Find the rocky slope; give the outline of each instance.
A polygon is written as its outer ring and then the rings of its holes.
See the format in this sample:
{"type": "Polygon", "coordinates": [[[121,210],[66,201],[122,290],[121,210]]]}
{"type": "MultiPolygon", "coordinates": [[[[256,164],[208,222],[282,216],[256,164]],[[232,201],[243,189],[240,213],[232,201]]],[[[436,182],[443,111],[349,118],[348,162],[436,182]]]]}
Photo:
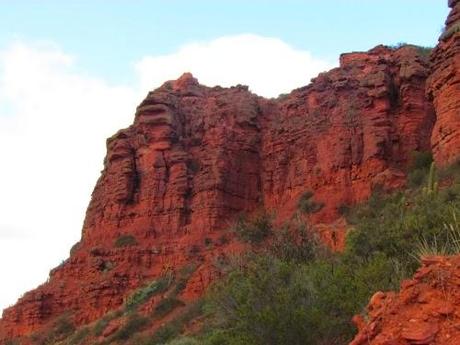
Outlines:
{"type": "Polygon", "coordinates": [[[356,316],[354,320],[359,330],[358,334],[350,345],[434,345],[438,344],[447,345],[455,345],[460,343],[460,314],[458,308],[460,301],[460,256],[450,258],[440,257],[427,257],[423,260],[423,264],[411,280],[404,281],[401,286],[401,290],[398,294],[391,292],[387,293],[377,292],[372,298],[367,308],[368,319],[366,323],[361,316],[356,316]]]}
{"type": "MultiPolygon", "coordinates": [[[[176,81],[170,81],[148,95],[136,110],[134,124],[108,139],[104,169],[95,187],[84,224],[81,241],[75,245],[68,260],[51,271],[48,281],[22,297],[15,306],[6,309],[0,322],[0,342],[45,328],[66,312],[78,326],[86,324],[117,308],[134,289],[168,272],[174,274],[192,263],[195,269],[179,297],[184,302],[195,300],[220,273],[216,264],[220,258],[245,249],[228,229],[237,215],[264,209],[275,212],[278,223],[288,219],[296,212],[299,199],[304,192],[311,191],[316,202],[325,204],[320,211],[309,216],[326,242],[338,250],[343,244],[346,225],[338,212],[342,206],[365,200],[375,188],[394,189],[405,185],[407,164],[413,151],[433,150],[438,164],[452,162],[459,153],[456,115],[460,109],[458,31],[442,39],[432,55],[432,68],[423,49],[406,45],[397,49],[379,46],[367,52],[342,54],[339,68],[321,74],[308,85],[276,99],[265,99],[253,94],[244,86],[228,88],[202,86],[191,74],[185,74],[176,81]]],[[[452,11],[448,21],[448,30],[458,24],[459,1],[451,1],[452,11]]]]}

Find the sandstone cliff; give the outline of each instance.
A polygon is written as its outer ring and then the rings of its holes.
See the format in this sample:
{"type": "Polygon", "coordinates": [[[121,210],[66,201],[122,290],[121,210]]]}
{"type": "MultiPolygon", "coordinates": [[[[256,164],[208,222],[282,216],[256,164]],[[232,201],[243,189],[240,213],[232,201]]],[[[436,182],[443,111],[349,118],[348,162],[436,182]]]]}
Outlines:
{"type": "Polygon", "coordinates": [[[321,74],[308,85],[276,99],[262,99],[243,86],[228,88],[202,86],[190,73],[149,93],[137,109],[133,125],[108,139],[104,170],[95,187],[85,220],[81,241],[73,248],[70,258],[51,272],[48,282],[21,298],[16,305],[5,310],[0,325],[0,336],[8,338],[39,330],[67,311],[77,325],[89,323],[120,305],[129,292],[167,271],[175,272],[192,261],[198,267],[180,297],[185,301],[196,299],[216,276],[215,258],[240,250],[241,246],[227,229],[236,215],[262,208],[274,211],[280,223],[295,213],[299,198],[305,191],[312,191],[316,201],[325,206],[311,218],[330,245],[340,247],[346,229],[338,211],[339,206],[365,200],[374,188],[395,189],[405,184],[405,168],[412,152],[429,150],[435,115],[431,102],[425,97],[425,81],[429,74],[428,60],[421,49],[410,45],[396,49],[380,46],[366,52],[341,55],[340,67],[321,74]],[[116,245],[125,239],[129,245],[116,245]]]}
{"type": "Polygon", "coordinates": [[[456,0],[450,0],[449,5],[452,9],[446,21],[445,29],[439,40],[439,43],[431,55],[432,65],[432,73],[428,81],[427,93],[432,100],[436,110],[437,118],[433,131],[432,138],[432,147],[435,160],[438,165],[445,165],[454,162],[459,158],[460,136],[460,28],[460,1],[456,0]]]}

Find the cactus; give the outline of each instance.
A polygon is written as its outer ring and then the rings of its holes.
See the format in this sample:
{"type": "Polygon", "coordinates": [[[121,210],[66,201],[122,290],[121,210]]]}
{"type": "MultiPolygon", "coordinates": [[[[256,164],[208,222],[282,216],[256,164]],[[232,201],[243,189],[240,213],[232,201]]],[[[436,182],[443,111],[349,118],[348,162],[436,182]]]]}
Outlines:
{"type": "Polygon", "coordinates": [[[436,173],[436,168],[434,162],[432,162],[430,168],[427,184],[423,189],[423,193],[427,196],[433,196],[437,195],[438,189],[438,183],[436,173]]]}

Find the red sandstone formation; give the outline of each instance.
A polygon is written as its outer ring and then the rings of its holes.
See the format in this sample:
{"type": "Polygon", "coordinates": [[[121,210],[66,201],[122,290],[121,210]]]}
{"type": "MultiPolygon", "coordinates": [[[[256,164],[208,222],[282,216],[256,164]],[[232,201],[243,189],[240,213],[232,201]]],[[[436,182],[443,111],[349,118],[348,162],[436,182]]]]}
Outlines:
{"type": "Polygon", "coordinates": [[[438,165],[445,165],[456,161],[460,156],[460,44],[460,0],[450,0],[449,5],[452,9],[447,19],[444,32],[440,38],[439,43],[432,53],[431,58],[433,66],[431,75],[428,81],[427,94],[432,98],[436,111],[437,119],[433,130],[432,139],[432,148],[435,160],[438,165]]]}
{"type": "Polygon", "coordinates": [[[460,344],[460,314],[458,308],[460,301],[460,256],[450,258],[440,257],[428,257],[423,260],[423,266],[418,270],[413,279],[405,281],[401,284],[401,290],[398,294],[378,292],[372,297],[368,307],[368,321],[364,321],[361,316],[356,316],[354,320],[360,332],[349,345],[456,345],[460,344]]]}
{"type": "Polygon", "coordinates": [[[413,151],[429,150],[434,116],[432,106],[425,96],[425,81],[429,73],[428,62],[416,47],[408,46],[396,49],[379,46],[366,53],[342,54],[339,68],[321,74],[309,85],[277,99],[264,99],[253,94],[244,85],[228,88],[202,86],[188,73],[150,93],[137,109],[133,125],[108,139],[104,170],[95,187],[85,220],[81,241],[73,248],[70,258],[51,272],[48,282],[21,298],[16,305],[5,310],[0,325],[0,339],[12,338],[45,328],[57,316],[69,311],[77,325],[89,323],[121,305],[125,296],[131,291],[167,271],[173,272],[193,261],[198,267],[180,298],[191,300],[199,296],[218,273],[214,265],[216,259],[243,248],[226,229],[237,214],[263,208],[275,211],[280,222],[289,218],[295,213],[299,197],[306,191],[314,191],[314,199],[326,206],[311,218],[332,246],[340,246],[343,241],[345,225],[337,212],[338,206],[365,200],[376,186],[388,189],[400,188],[405,182],[405,167],[413,151]],[[130,246],[118,247],[114,244],[124,236],[132,236],[130,246]]]}

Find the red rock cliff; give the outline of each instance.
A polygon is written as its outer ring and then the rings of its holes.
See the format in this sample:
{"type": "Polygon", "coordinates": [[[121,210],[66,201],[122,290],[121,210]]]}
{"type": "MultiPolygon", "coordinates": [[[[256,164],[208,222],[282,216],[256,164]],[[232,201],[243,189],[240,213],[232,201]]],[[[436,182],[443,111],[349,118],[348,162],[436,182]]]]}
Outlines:
{"type": "Polygon", "coordinates": [[[435,162],[439,165],[445,165],[453,162],[460,158],[460,50],[460,1],[456,0],[450,0],[449,5],[452,9],[446,21],[444,32],[439,39],[439,43],[431,55],[432,65],[432,73],[428,81],[427,93],[433,99],[433,103],[435,107],[437,120],[433,130],[432,139],[432,145],[435,162]]]}
{"type": "Polygon", "coordinates": [[[167,270],[175,270],[193,261],[198,267],[184,292],[184,300],[199,296],[216,274],[213,265],[217,257],[241,248],[226,230],[235,215],[262,207],[276,212],[280,221],[289,217],[295,212],[300,195],[306,191],[314,191],[314,199],[326,206],[311,219],[316,223],[330,224],[324,228],[334,230],[334,223],[339,217],[337,209],[341,204],[351,204],[367,198],[374,187],[397,188],[405,183],[405,167],[411,153],[416,150],[429,150],[434,114],[431,103],[425,96],[425,81],[429,73],[428,62],[416,47],[406,46],[396,50],[380,46],[365,53],[342,54],[339,68],[321,74],[309,85],[277,99],[266,100],[253,94],[244,86],[228,88],[202,86],[188,73],[150,93],[137,109],[133,125],[120,131],[107,141],[107,155],[103,172],[95,187],[86,217],[81,240],[74,248],[69,259],[51,272],[48,282],[21,298],[16,305],[5,310],[0,325],[0,340],[28,333],[47,326],[47,322],[69,311],[77,324],[85,324],[119,306],[130,291],[167,270]],[[117,248],[113,243],[123,235],[134,236],[135,245],[117,248]],[[205,240],[214,244],[206,247],[205,240]]]}

